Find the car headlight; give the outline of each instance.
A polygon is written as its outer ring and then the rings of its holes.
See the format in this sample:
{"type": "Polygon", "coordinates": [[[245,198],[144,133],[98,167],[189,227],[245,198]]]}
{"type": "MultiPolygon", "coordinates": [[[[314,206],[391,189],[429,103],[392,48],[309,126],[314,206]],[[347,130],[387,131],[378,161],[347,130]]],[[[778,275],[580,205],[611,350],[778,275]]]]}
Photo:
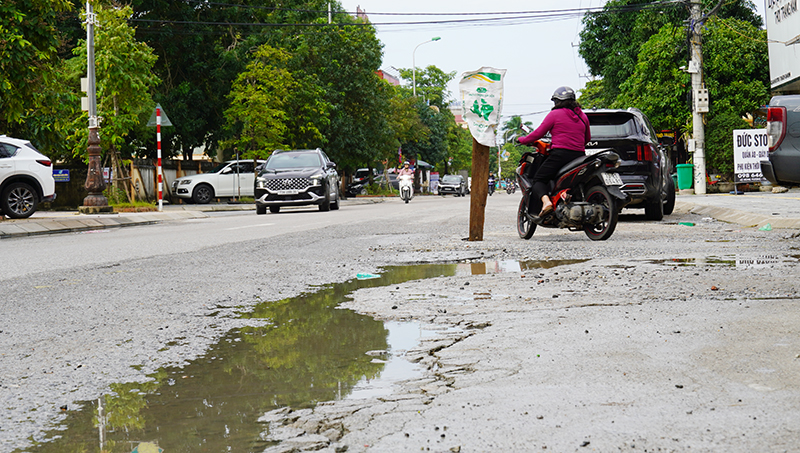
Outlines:
{"type": "Polygon", "coordinates": [[[258,177],[256,180],[256,188],[261,189],[267,188],[266,187],[266,179],[261,177],[258,177]]]}
{"type": "Polygon", "coordinates": [[[316,174],[310,177],[313,186],[319,186],[322,184],[322,180],[325,176],[322,174],[316,174]]]}
{"type": "Polygon", "coordinates": [[[192,181],[188,179],[184,180],[182,180],[180,181],[180,185],[186,185],[191,184],[192,181]]]}

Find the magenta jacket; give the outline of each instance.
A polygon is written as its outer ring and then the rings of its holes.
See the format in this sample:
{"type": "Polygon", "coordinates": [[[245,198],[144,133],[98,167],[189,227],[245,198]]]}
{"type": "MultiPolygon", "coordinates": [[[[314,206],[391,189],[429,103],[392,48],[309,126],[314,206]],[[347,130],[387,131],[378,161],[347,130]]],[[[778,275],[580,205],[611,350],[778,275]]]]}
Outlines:
{"type": "Polygon", "coordinates": [[[545,136],[547,132],[550,132],[552,137],[551,148],[559,148],[577,151],[585,152],[585,144],[591,140],[591,136],[588,117],[579,109],[573,110],[562,108],[560,109],[551,110],[537,129],[526,136],[518,139],[519,143],[528,145],[545,136]]]}

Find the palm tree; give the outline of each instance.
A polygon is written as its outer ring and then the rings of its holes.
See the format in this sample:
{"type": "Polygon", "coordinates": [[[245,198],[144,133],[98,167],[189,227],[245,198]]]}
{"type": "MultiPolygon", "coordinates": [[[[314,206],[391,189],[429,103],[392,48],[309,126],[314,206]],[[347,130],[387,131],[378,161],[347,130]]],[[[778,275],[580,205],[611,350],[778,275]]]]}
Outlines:
{"type": "Polygon", "coordinates": [[[532,122],[527,122],[523,123],[520,116],[512,116],[511,119],[505,122],[502,127],[503,135],[503,140],[508,143],[509,142],[513,142],[515,138],[522,136],[527,135],[527,134],[523,128],[523,124],[528,127],[532,128],[532,122]]]}

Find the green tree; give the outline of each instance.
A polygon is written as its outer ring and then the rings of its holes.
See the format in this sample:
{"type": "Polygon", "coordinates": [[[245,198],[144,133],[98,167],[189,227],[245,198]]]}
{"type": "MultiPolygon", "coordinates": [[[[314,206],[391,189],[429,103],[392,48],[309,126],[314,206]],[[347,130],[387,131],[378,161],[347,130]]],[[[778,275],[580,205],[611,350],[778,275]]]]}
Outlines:
{"type": "MultiPolygon", "coordinates": [[[[130,138],[131,132],[141,126],[149,117],[155,105],[150,93],[153,87],[159,83],[159,79],[153,74],[152,69],[157,59],[150,47],[135,39],[135,30],[128,25],[127,20],[132,14],[131,7],[119,7],[96,5],[95,11],[99,25],[95,28],[95,58],[97,113],[103,119],[100,123],[101,150],[110,157],[115,171],[120,175],[120,159],[130,157],[134,150],[130,138]]],[[[87,114],[82,111],[73,123],[73,130],[70,136],[74,156],[85,157],[87,150],[88,128],[87,114]]],[[[86,69],[86,42],[82,40],[74,52],[76,56],[68,64],[73,76],[72,86],[78,87],[78,77],[82,77],[86,69]]]]}
{"type": "MultiPolygon", "coordinates": [[[[294,56],[300,42],[324,28],[292,27],[283,25],[313,23],[327,17],[328,0],[287,0],[278,5],[257,0],[243,0],[235,2],[199,2],[164,0],[131,0],[135,12],[133,20],[143,25],[137,28],[137,36],[148,43],[160,57],[155,70],[163,82],[154,98],[170,111],[170,117],[175,125],[174,133],[168,132],[165,138],[182,152],[184,159],[190,159],[194,148],[203,146],[210,157],[217,154],[220,142],[229,138],[235,131],[226,126],[225,114],[230,104],[229,94],[234,81],[252,59],[252,50],[264,44],[289,51],[294,56]],[[257,24],[275,24],[275,26],[254,26],[257,24]]],[[[294,93],[295,104],[288,100],[285,106],[288,113],[286,139],[289,145],[308,143],[318,146],[324,142],[324,137],[318,137],[308,122],[293,124],[294,119],[308,117],[293,115],[298,110],[308,106],[313,110],[324,110],[323,106],[314,103],[325,102],[315,89],[308,92],[294,93]]],[[[312,75],[317,65],[324,63],[324,54],[306,70],[312,75]]],[[[352,18],[344,14],[335,14],[334,21],[352,22],[352,18]]],[[[334,11],[341,11],[340,3],[334,1],[331,6],[334,11]]],[[[315,86],[307,81],[299,85],[301,89],[315,86]]],[[[326,124],[314,123],[322,131],[326,124]]],[[[296,75],[295,68],[289,70],[296,75]]],[[[319,120],[325,121],[325,114],[319,120]]]]}
{"type": "MultiPolygon", "coordinates": [[[[602,86],[603,93],[593,93],[592,99],[612,100],[616,98],[622,90],[621,85],[634,73],[642,46],[654,35],[661,32],[665,26],[669,26],[672,34],[682,43],[683,54],[684,65],[688,58],[688,52],[686,47],[687,35],[685,24],[689,14],[682,3],[674,3],[656,7],[648,6],[650,0],[611,0],[605,4],[602,11],[589,13],[584,17],[579,52],[589,68],[591,74],[604,79],[602,86]]],[[[737,18],[758,28],[762,23],[751,0],[733,0],[724,4],[715,14],[720,18],[737,18]]],[[[709,11],[717,4],[719,0],[704,0],[705,12],[709,11]]]]}
{"type": "Polygon", "coordinates": [[[448,139],[448,158],[445,168],[445,173],[454,173],[463,170],[471,172],[472,162],[472,136],[468,129],[455,124],[449,128],[448,139]]]}
{"type": "Polygon", "coordinates": [[[512,116],[509,120],[504,123],[501,128],[503,140],[506,142],[514,142],[516,138],[527,135],[527,134],[523,128],[523,125],[531,129],[533,128],[533,123],[529,121],[527,122],[523,122],[521,116],[512,116]]]}
{"type": "Polygon", "coordinates": [[[228,120],[228,128],[234,131],[231,139],[222,143],[223,147],[238,148],[243,158],[266,158],[274,149],[285,148],[284,141],[287,128],[285,107],[288,94],[295,89],[296,84],[285,65],[291,56],[285,51],[264,45],[256,51],[253,60],[234,82],[230,95],[230,106],[225,113],[228,120]]]}
{"type": "Polygon", "coordinates": [[[60,142],[53,114],[57,116],[57,108],[63,100],[51,90],[57,86],[58,71],[56,58],[59,44],[59,34],[56,27],[57,18],[60,13],[73,10],[70,0],[3,0],[0,4],[0,113],[0,129],[6,134],[29,138],[39,145],[56,145],[60,142]]]}
{"type": "Polygon", "coordinates": [[[301,70],[314,73],[325,90],[323,99],[330,107],[329,122],[321,127],[325,140],[325,150],[343,171],[351,171],[375,159],[377,152],[375,141],[380,139],[388,126],[385,113],[390,107],[390,91],[386,89],[386,84],[376,73],[380,67],[382,55],[380,43],[370,25],[332,27],[301,37],[302,44],[298,49],[302,57],[298,61],[302,66],[301,70]]]}
{"type": "MultiPolygon", "coordinates": [[[[446,73],[435,66],[431,65],[424,69],[416,72],[417,94],[415,101],[415,108],[422,124],[426,127],[427,133],[410,140],[405,141],[402,146],[403,154],[407,156],[414,156],[433,164],[442,163],[447,171],[450,154],[450,143],[460,139],[461,135],[456,129],[455,119],[449,107],[451,93],[447,89],[447,84],[456,76],[455,72],[446,73]]],[[[407,80],[412,79],[412,69],[400,69],[400,76],[407,80]]],[[[404,88],[406,95],[410,95],[410,90],[404,88]]]]}
{"type": "MultiPolygon", "coordinates": [[[[732,173],[732,129],[748,127],[741,117],[757,109],[769,100],[768,61],[766,43],[766,32],[755,27],[748,22],[736,19],[712,18],[707,24],[704,36],[704,82],[709,91],[711,102],[710,111],[706,116],[706,151],[708,167],[724,173],[732,173]]],[[[622,92],[613,105],[617,107],[637,106],[649,117],[656,129],[677,129],[689,122],[691,117],[691,108],[687,101],[690,87],[689,75],[677,67],[676,59],[680,56],[680,37],[673,35],[669,26],[665,26],[643,46],[633,76],[621,86],[622,92]]]]}
{"type": "MultiPolygon", "coordinates": [[[[529,147],[517,143],[516,138],[527,135],[522,125],[526,125],[529,129],[533,129],[533,122],[523,122],[520,116],[513,116],[502,125],[501,129],[503,138],[505,143],[502,145],[501,152],[506,152],[510,155],[502,165],[507,168],[515,168],[521,157],[526,151],[530,151],[529,147]]],[[[503,170],[503,176],[506,177],[512,176],[512,170],[503,170]]]]}

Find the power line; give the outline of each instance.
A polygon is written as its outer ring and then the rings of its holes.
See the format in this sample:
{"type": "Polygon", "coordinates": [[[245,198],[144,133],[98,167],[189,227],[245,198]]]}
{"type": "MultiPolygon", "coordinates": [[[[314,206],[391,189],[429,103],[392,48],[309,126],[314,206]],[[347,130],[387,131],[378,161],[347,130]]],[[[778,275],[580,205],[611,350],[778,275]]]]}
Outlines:
{"type": "MultiPolygon", "coordinates": [[[[323,23],[290,23],[239,22],[199,21],[183,21],[134,18],[128,20],[133,22],[193,25],[255,27],[305,27],[378,26],[382,27],[395,26],[450,25],[454,26],[463,25],[475,26],[504,25],[516,25],[563,20],[581,17],[588,13],[610,13],[633,12],[649,9],[656,9],[683,4],[683,0],[667,0],[650,3],[629,5],[608,8],[600,7],[530,11],[473,13],[368,13],[374,15],[430,16],[447,17],[482,16],[475,18],[465,18],[419,21],[381,22],[323,23]]],[[[327,14],[327,11],[317,10],[306,10],[258,6],[203,2],[202,4],[243,8],[254,8],[281,11],[327,14]]]]}

